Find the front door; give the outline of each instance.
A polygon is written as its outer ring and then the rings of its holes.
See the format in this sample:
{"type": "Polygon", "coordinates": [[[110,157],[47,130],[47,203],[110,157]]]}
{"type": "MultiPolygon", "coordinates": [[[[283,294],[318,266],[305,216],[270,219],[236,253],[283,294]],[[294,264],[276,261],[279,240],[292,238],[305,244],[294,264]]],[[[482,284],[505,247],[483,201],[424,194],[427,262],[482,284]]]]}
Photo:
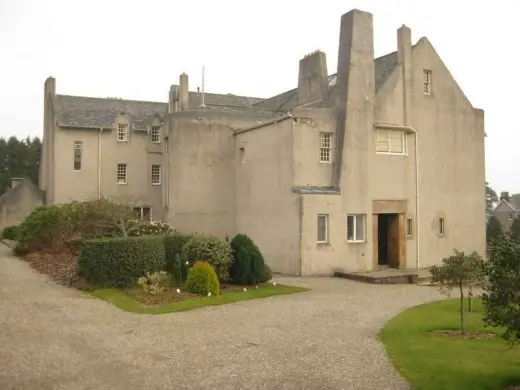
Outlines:
{"type": "Polygon", "coordinates": [[[401,226],[399,214],[377,214],[377,257],[379,266],[388,266],[399,269],[401,252],[401,236],[405,233],[400,231],[401,226]]]}

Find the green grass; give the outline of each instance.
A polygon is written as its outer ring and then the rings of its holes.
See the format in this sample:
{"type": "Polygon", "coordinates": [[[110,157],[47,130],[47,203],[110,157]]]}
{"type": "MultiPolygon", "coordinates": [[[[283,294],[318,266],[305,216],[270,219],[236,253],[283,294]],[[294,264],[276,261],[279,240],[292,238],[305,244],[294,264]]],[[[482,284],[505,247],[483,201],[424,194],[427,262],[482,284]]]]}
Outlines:
{"type": "MultiPolygon", "coordinates": [[[[380,338],[396,368],[417,390],[460,389],[476,390],[485,389],[501,389],[513,383],[520,384],[520,347],[508,349],[505,341],[498,336],[496,339],[470,339],[454,338],[428,333],[435,330],[459,328],[459,299],[457,298],[417,306],[403,312],[391,320],[380,332],[380,338]]],[[[467,329],[501,335],[501,329],[485,327],[482,320],[483,312],[482,301],[474,299],[474,313],[466,312],[467,329]]]]}
{"type": "Polygon", "coordinates": [[[102,299],[113,304],[123,310],[130,312],[146,314],[160,314],[190,310],[206,306],[218,305],[253,299],[263,298],[278,295],[282,295],[306,291],[310,289],[299,287],[283,285],[275,285],[262,288],[257,290],[253,289],[246,291],[235,291],[229,292],[216,296],[192,298],[155,306],[143,306],[123,291],[118,289],[112,288],[99,289],[89,293],[93,296],[102,299]]]}

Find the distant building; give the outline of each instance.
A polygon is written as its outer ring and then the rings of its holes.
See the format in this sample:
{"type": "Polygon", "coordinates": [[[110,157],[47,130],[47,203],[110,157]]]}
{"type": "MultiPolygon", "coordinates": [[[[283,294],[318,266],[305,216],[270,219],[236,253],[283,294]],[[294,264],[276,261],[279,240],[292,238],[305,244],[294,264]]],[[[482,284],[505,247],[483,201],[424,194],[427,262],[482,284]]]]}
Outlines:
{"type": "Polygon", "coordinates": [[[397,50],[374,60],[373,21],[372,14],[354,9],[341,17],[337,73],[328,74],[325,52],[316,51],[299,60],[298,87],[267,99],[189,91],[188,75],[182,74],[178,85],[171,85],[168,102],[163,103],[58,95],[54,78],[45,81],[44,132],[40,184],[49,204],[111,195],[134,205],[143,219],[165,220],[183,232],[197,231],[222,236],[246,233],[258,244],[272,270],[295,275],[329,275],[336,271],[373,271],[380,267],[411,268],[432,266],[455,249],[476,250],[484,255],[485,245],[484,112],[471,104],[428,39],[424,37],[412,44],[411,30],[404,25],[397,30],[397,50]]]}
{"type": "Polygon", "coordinates": [[[502,192],[499,199],[499,202],[492,212],[492,216],[496,217],[500,223],[502,228],[502,232],[509,232],[513,221],[520,213],[520,194],[514,194],[510,197],[509,192],[502,192]]]}

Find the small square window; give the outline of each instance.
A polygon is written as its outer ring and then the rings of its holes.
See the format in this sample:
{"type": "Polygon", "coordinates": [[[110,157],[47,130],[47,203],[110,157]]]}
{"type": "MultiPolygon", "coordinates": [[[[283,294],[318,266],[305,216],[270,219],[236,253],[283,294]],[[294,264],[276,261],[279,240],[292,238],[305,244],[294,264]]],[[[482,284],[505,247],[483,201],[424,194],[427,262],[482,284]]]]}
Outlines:
{"type": "Polygon", "coordinates": [[[412,235],[413,227],[412,220],[411,218],[407,218],[406,221],[406,236],[411,237],[412,235]]]}
{"type": "Polygon", "coordinates": [[[320,135],[320,162],[325,163],[330,163],[332,160],[332,133],[321,132],[320,135]]]}
{"type": "Polygon", "coordinates": [[[363,214],[358,214],[354,215],[347,215],[347,242],[365,242],[365,234],[366,216],[363,214]]]}
{"type": "Polygon", "coordinates": [[[126,184],[127,182],[127,164],[123,163],[119,163],[117,166],[117,183],[120,184],[126,184]]]}
{"type": "Polygon", "coordinates": [[[160,135],[160,127],[158,126],[152,126],[151,131],[151,139],[153,143],[159,143],[161,142],[160,135]]]}
{"type": "Polygon", "coordinates": [[[438,231],[438,235],[443,236],[445,233],[445,222],[444,218],[439,218],[438,231]]]}
{"type": "Polygon", "coordinates": [[[160,185],[161,183],[161,166],[159,165],[152,165],[151,174],[151,179],[152,185],[160,185]]]}
{"type": "Polygon", "coordinates": [[[513,220],[513,214],[508,214],[508,220],[511,221],[513,220]]]}
{"type": "Polygon", "coordinates": [[[423,72],[423,91],[425,95],[431,95],[432,93],[432,85],[431,87],[432,79],[432,74],[431,70],[424,69],[423,72]]]}
{"type": "Polygon", "coordinates": [[[118,141],[120,142],[124,142],[128,141],[128,124],[118,124],[118,141]]]}

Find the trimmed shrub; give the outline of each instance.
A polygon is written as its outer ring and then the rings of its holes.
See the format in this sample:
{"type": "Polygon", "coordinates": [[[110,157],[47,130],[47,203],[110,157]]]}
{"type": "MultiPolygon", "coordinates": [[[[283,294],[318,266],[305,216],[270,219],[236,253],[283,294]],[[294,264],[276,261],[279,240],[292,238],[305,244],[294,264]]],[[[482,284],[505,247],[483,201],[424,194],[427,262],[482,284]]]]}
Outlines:
{"type": "Polygon", "coordinates": [[[264,274],[264,270],[265,266],[264,259],[259,249],[247,235],[243,234],[238,234],[231,240],[231,245],[233,257],[233,261],[229,269],[230,279],[233,284],[251,285],[256,284],[262,281],[264,274]]]}
{"type": "Polygon", "coordinates": [[[1,234],[4,239],[16,241],[18,238],[18,226],[16,225],[12,225],[14,226],[8,226],[3,229],[1,234]]]}
{"type": "Polygon", "coordinates": [[[182,249],[184,245],[188,240],[192,238],[192,235],[188,235],[177,233],[172,235],[168,235],[164,236],[164,240],[166,260],[166,271],[173,273],[177,255],[182,255],[182,249]]]}
{"type": "Polygon", "coordinates": [[[220,284],[216,273],[213,267],[208,262],[202,261],[197,261],[189,271],[186,283],[186,291],[203,296],[211,295],[218,295],[220,292],[220,284]]]}
{"type": "Polygon", "coordinates": [[[211,264],[221,281],[226,281],[229,277],[229,268],[232,261],[231,247],[227,242],[217,237],[206,235],[200,235],[198,234],[193,236],[186,242],[182,248],[182,259],[192,265],[198,260],[203,259],[211,264]]]}
{"type": "Polygon", "coordinates": [[[176,254],[174,264],[173,262],[173,267],[171,272],[173,281],[177,283],[182,283],[182,284],[186,282],[189,270],[189,265],[187,261],[183,260],[183,258],[180,254],[176,254]]]}
{"type": "Polygon", "coordinates": [[[263,283],[264,283],[272,279],[272,271],[270,267],[266,264],[264,264],[264,268],[260,282],[263,283]]]}
{"type": "Polygon", "coordinates": [[[159,236],[146,236],[142,237],[121,237],[94,239],[83,242],[78,257],[78,275],[93,284],[101,286],[129,287],[135,285],[138,278],[149,272],[151,273],[163,270],[165,265],[165,254],[163,238],[159,236]]]}

